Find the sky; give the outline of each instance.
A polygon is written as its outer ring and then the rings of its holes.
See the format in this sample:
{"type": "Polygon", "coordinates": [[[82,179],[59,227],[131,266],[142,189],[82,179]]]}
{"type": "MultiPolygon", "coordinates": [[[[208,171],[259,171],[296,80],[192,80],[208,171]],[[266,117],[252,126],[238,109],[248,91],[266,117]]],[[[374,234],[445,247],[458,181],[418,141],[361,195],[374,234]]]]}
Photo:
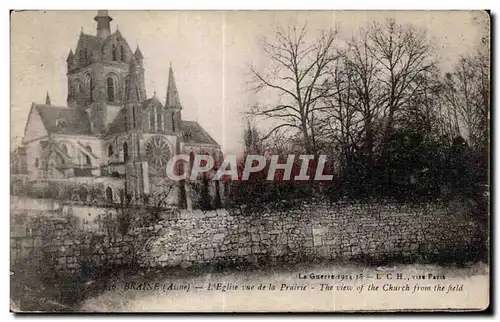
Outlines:
{"type": "MultiPolygon", "coordinates": [[[[277,26],[300,25],[306,22],[312,36],[321,29],[338,27],[340,31],[338,36],[339,42],[349,38],[357,29],[373,21],[383,21],[391,16],[399,23],[410,23],[417,27],[427,28],[429,37],[436,45],[436,54],[442,62],[442,68],[449,71],[460,55],[474,51],[480,43],[481,37],[488,35],[488,17],[485,12],[449,11],[233,11],[110,11],[112,33],[118,28],[133,51],[138,45],[143,53],[147,93],[149,98],[155,93],[164,102],[167,87],[169,63],[172,64],[183,109],[183,119],[197,121],[219,142],[226,153],[239,152],[242,148],[245,111],[258,102],[271,102],[278,98],[268,93],[256,93],[250,90],[249,64],[261,71],[269,62],[262,49],[262,37],[271,37],[277,26]]],[[[96,35],[95,11],[24,11],[11,14],[11,142],[19,142],[23,134],[26,121],[32,102],[45,103],[45,94],[49,91],[52,105],[65,106],[67,93],[66,58],[70,49],[75,49],[80,32],[96,35]]]]}

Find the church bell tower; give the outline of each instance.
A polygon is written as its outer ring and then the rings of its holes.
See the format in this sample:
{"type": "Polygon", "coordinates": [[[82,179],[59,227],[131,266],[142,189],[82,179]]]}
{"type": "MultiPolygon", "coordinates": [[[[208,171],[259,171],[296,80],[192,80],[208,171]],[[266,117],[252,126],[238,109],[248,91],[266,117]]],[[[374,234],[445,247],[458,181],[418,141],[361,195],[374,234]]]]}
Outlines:
{"type": "Polygon", "coordinates": [[[141,89],[140,71],[141,66],[134,57],[130,59],[129,70],[129,83],[125,97],[125,102],[124,106],[126,118],[126,127],[128,135],[127,141],[130,151],[129,160],[125,160],[127,193],[131,194],[136,200],[149,193],[149,181],[148,164],[143,158],[144,141],[142,125],[142,102],[144,99],[141,89]]]}
{"type": "Polygon", "coordinates": [[[110,23],[113,19],[109,16],[107,10],[99,10],[97,15],[93,18],[97,23],[97,37],[103,39],[109,36],[110,34],[110,23]]]}
{"type": "Polygon", "coordinates": [[[90,117],[92,132],[96,134],[104,134],[113,115],[124,106],[126,92],[130,82],[129,69],[130,61],[134,58],[138,64],[137,74],[139,90],[143,99],[146,94],[145,90],[144,71],[142,64],[142,55],[138,50],[134,53],[118,29],[111,33],[111,22],[113,18],[109,15],[107,10],[99,10],[94,19],[97,23],[96,34],[92,35],[81,31],[75,51],[70,50],[67,59],[68,93],[67,102],[68,106],[86,112],[90,117]]]}

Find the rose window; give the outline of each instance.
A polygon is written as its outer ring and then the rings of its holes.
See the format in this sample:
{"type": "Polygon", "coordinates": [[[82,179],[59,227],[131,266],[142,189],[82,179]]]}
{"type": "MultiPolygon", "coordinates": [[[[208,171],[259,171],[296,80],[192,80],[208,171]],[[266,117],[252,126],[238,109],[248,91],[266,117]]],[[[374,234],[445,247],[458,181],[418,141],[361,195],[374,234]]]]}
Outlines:
{"type": "Polygon", "coordinates": [[[166,139],[159,136],[155,136],[148,139],[145,145],[146,151],[146,155],[148,159],[150,165],[157,170],[165,167],[170,157],[170,151],[168,143],[166,139]]]}

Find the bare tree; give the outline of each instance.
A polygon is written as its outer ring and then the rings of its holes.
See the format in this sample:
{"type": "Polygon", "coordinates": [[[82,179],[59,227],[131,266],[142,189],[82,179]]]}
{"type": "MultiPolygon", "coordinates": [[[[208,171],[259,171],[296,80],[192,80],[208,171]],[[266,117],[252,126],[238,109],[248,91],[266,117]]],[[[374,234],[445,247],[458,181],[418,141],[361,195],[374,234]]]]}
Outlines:
{"type": "Polygon", "coordinates": [[[244,134],[245,154],[259,154],[263,153],[263,136],[255,124],[254,120],[247,119],[246,129],[244,129],[244,134]]]}
{"type": "Polygon", "coordinates": [[[381,67],[373,53],[373,44],[370,39],[371,35],[369,30],[361,28],[357,37],[353,37],[348,43],[348,49],[345,54],[346,66],[346,72],[352,75],[349,79],[349,88],[352,88],[352,92],[353,99],[346,101],[359,114],[359,118],[362,123],[362,127],[361,131],[363,135],[361,144],[361,148],[370,165],[373,163],[373,157],[376,135],[376,121],[380,116],[385,98],[379,78],[382,71],[381,67]]]}
{"type": "Polygon", "coordinates": [[[250,113],[256,116],[262,116],[279,120],[280,124],[273,127],[265,137],[269,136],[282,128],[286,128],[298,131],[303,136],[304,148],[307,153],[315,154],[317,150],[315,127],[317,122],[315,114],[325,108],[319,104],[321,99],[331,95],[329,87],[322,86],[326,80],[329,66],[338,57],[333,49],[337,33],[333,30],[323,31],[318,39],[311,42],[307,42],[307,26],[300,28],[290,27],[285,30],[278,28],[273,41],[264,40],[264,50],[271,62],[270,66],[262,73],[251,65],[250,70],[254,78],[254,90],[270,89],[280,97],[279,103],[269,106],[255,106],[250,113]]]}
{"type": "Polygon", "coordinates": [[[347,62],[346,56],[343,54],[341,59],[337,60],[331,69],[330,74],[331,77],[326,86],[330,86],[335,90],[332,96],[325,98],[323,104],[331,108],[324,111],[324,117],[320,129],[321,137],[326,147],[327,143],[334,149],[330,149],[329,153],[336,156],[340,164],[348,167],[351,162],[351,157],[354,152],[358,150],[360,141],[359,134],[361,132],[360,125],[362,121],[358,112],[360,98],[356,94],[356,90],[354,82],[355,74],[351,67],[347,62]]]}
{"type": "Polygon", "coordinates": [[[170,183],[165,189],[151,196],[151,200],[152,204],[148,207],[149,209],[150,214],[152,215],[154,219],[160,219],[160,213],[167,207],[168,203],[168,198],[174,187],[174,183],[170,183]]]}
{"type": "Polygon", "coordinates": [[[420,82],[420,90],[408,100],[404,109],[402,109],[400,114],[396,121],[404,128],[416,133],[420,133],[425,138],[435,141],[442,141],[442,125],[441,121],[447,121],[441,118],[442,112],[441,108],[442,100],[443,87],[440,76],[424,74],[417,77],[416,81],[420,82]]]}
{"type": "Polygon", "coordinates": [[[474,55],[468,55],[461,57],[454,67],[453,73],[448,73],[445,82],[446,91],[445,95],[449,108],[453,113],[453,115],[458,133],[462,127],[465,131],[464,136],[472,146],[487,145],[487,141],[488,135],[489,103],[489,67],[488,58],[479,52],[474,55]]]}
{"type": "Polygon", "coordinates": [[[417,29],[410,25],[398,25],[395,20],[389,19],[384,24],[373,23],[368,32],[368,47],[369,53],[377,62],[377,67],[381,69],[377,74],[377,81],[381,86],[383,95],[385,123],[383,137],[382,156],[386,159],[388,151],[388,144],[394,130],[395,121],[398,113],[402,111],[415,96],[420,95],[427,82],[423,81],[426,75],[437,74],[437,64],[433,52],[433,48],[427,36],[426,30],[417,29]]]}
{"type": "Polygon", "coordinates": [[[118,190],[119,198],[120,202],[117,206],[119,228],[122,235],[126,235],[129,231],[132,219],[131,212],[132,194],[128,192],[126,188],[118,190]]]}

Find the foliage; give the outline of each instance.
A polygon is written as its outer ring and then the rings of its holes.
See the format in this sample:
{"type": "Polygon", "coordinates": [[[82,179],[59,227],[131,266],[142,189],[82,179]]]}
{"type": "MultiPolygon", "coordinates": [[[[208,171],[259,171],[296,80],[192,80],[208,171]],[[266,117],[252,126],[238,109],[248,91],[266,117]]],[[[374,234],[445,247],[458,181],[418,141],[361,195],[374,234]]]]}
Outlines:
{"type": "Polygon", "coordinates": [[[132,218],[132,213],[130,213],[134,210],[130,207],[132,199],[132,194],[128,193],[126,189],[119,189],[120,202],[117,207],[118,218],[118,226],[120,233],[124,236],[127,234],[131,226],[132,218]]]}
{"type": "Polygon", "coordinates": [[[208,177],[207,177],[204,172],[201,182],[196,181],[190,183],[191,190],[194,192],[191,196],[193,203],[192,207],[196,209],[207,210],[212,210],[215,208],[212,204],[212,197],[210,194],[210,188],[209,190],[210,181],[208,177]]]}
{"type": "Polygon", "coordinates": [[[156,193],[149,197],[147,202],[144,204],[149,204],[148,209],[150,214],[153,218],[153,220],[159,220],[160,218],[161,211],[167,207],[168,203],[168,198],[172,191],[175,186],[171,183],[160,191],[156,193]]]}
{"type": "Polygon", "coordinates": [[[277,28],[274,40],[267,38],[262,46],[271,63],[263,69],[250,68],[255,91],[265,90],[279,98],[274,104],[257,105],[248,111],[251,117],[244,134],[245,154],[280,155],[303,153],[328,156],[334,180],[325,187],[325,183],[268,181],[258,174],[245,181],[232,183],[229,205],[236,205],[256,201],[289,200],[320,195],[336,198],[348,195],[355,198],[376,197],[387,197],[401,200],[462,197],[476,204],[483,204],[488,190],[488,178],[490,91],[489,59],[481,49],[460,57],[450,73],[445,73],[440,69],[441,63],[434,51],[435,45],[425,30],[390,19],[383,23],[371,23],[355,32],[350,40],[342,42],[336,39],[336,32],[326,30],[317,37],[311,37],[306,27],[277,28]],[[277,122],[268,130],[255,126],[263,117],[277,122]]]}

